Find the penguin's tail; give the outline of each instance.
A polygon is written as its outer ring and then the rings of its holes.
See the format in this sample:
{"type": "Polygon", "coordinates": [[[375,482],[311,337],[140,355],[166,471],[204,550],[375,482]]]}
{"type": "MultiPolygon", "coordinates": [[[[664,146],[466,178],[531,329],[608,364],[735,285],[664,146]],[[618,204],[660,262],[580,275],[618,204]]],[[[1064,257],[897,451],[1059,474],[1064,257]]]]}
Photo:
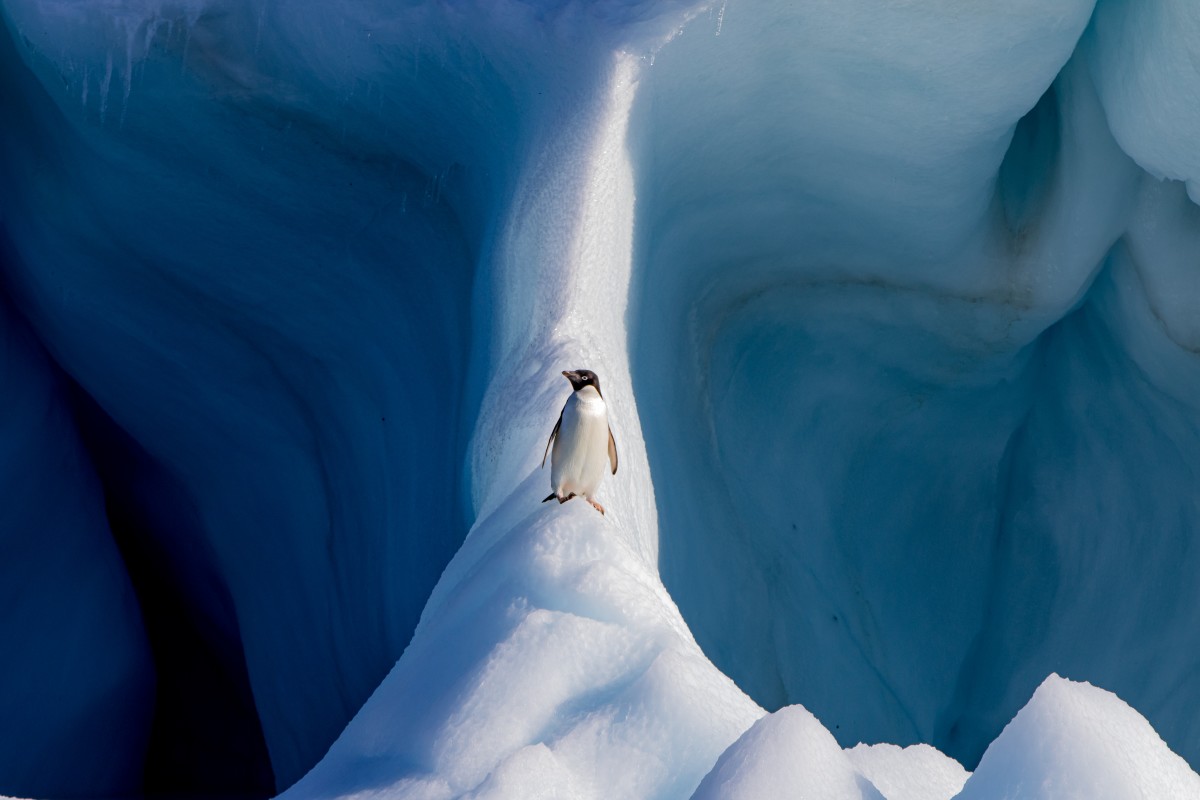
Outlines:
{"type": "Polygon", "coordinates": [[[556,494],[553,492],[542,501],[540,502],[544,503],[556,498],[556,494]]]}

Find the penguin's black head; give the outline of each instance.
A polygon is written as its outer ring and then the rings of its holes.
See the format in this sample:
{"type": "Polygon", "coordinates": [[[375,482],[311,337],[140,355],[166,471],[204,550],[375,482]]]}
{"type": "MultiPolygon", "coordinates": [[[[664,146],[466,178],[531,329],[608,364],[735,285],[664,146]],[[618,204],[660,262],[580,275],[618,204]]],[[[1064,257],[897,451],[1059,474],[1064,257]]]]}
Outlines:
{"type": "Polygon", "coordinates": [[[594,372],[586,369],[571,371],[565,371],[562,373],[571,383],[574,390],[578,391],[588,386],[593,386],[598,393],[600,392],[600,385],[598,377],[594,372]]]}

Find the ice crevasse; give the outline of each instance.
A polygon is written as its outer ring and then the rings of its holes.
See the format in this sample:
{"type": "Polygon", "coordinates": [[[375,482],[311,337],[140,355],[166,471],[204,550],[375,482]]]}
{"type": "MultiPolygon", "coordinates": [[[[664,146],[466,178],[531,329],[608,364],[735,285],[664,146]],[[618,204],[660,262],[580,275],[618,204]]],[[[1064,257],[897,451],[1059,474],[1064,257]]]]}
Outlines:
{"type": "Polygon", "coordinates": [[[283,792],[286,798],[1200,798],[1200,494],[1200,7],[1186,0],[675,2],[452,3],[3,0],[0,51],[0,597],[0,794],[36,798],[185,790],[283,792]],[[622,464],[600,489],[606,517],[582,503],[546,504],[542,449],[568,388],[559,371],[583,365],[601,375],[622,464]]]}

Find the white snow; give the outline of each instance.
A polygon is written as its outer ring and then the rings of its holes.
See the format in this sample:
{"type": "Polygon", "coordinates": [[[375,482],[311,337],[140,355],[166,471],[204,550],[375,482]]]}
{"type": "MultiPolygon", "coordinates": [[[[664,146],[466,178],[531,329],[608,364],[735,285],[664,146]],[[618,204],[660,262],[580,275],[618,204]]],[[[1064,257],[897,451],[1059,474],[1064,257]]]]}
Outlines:
{"type": "Polygon", "coordinates": [[[374,787],[423,787],[418,797],[524,797],[528,787],[545,778],[547,797],[686,797],[727,744],[762,713],[702,656],[652,571],[628,535],[585,503],[538,505],[545,477],[534,472],[506,502],[481,521],[441,582],[404,657],[318,766],[285,796],[291,798],[326,797],[374,787]]]}
{"type": "Polygon", "coordinates": [[[1143,717],[1115,695],[1086,683],[1076,683],[1052,674],[990,747],[957,799],[962,800],[992,800],[996,798],[1020,798],[1027,800],[1117,800],[1152,797],[1156,800],[1192,800],[1200,796],[1200,777],[1163,742],[1143,717]]]}
{"type": "Polygon", "coordinates": [[[949,800],[959,793],[970,774],[960,764],[929,745],[919,744],[902,748],[891,744],[866,745],[861,743],[845,752],[853,767],[874,785],[887,800],[949,800]]]}
{"type": "Polygon", "coordinates": [[[693,795],[692,800],[831,800],[883,800],[883,796],[859,774],[826,728],[802,706],[789,706],[761,719],[736,742],[727,749],[693,795]]]}

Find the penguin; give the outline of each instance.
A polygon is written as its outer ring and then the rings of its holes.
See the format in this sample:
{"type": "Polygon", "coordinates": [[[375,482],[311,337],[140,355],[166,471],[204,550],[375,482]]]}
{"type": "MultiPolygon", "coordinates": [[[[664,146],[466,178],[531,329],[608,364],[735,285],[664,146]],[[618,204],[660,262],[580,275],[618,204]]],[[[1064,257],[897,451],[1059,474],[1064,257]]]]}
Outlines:
{"type": "Polygon", "coordinates": [[[551,485],[553,492],[541,502],[557,499],[560,505],[575,496],[582,496],[603,515],[606,510],[593,497],[603,477],[606,459],[613,475],[617,472],[618,462],[616,444],[608,422],[607,407],[601,393],[598,376],[590,370],[582,369],[562,373],[572,384],[573,392],[568,398],[551,433],[543,456],[542,469],[548,453],[551,459],[551,485]]]}

